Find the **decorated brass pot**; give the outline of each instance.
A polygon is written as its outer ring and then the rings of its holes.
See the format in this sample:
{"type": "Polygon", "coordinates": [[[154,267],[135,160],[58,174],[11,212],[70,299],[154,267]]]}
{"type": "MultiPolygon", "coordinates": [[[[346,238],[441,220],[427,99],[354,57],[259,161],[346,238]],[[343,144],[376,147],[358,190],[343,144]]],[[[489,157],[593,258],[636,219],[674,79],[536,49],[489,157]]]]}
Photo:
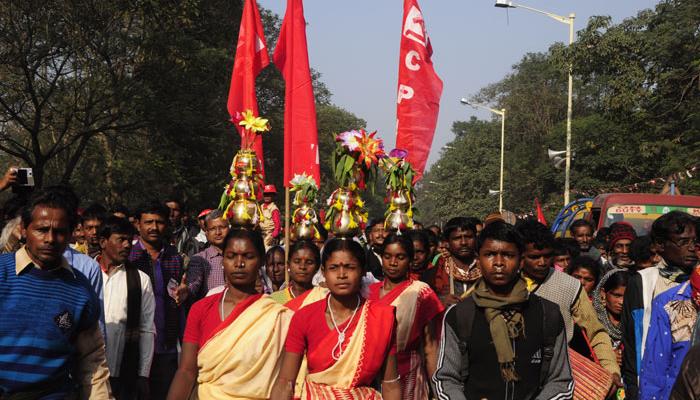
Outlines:
{"type": "Polygon", "coordinates": [[[232,183],[233,190],[231,194],[235,199],[251,199],[252,195],[251,182],[248,177],[244,175],[240,175],[237,179],[233,180],[232,183]]]}
{"type": "Polygon", "coordinates": [[[241,150],[236,154],[233,165],[234,167],[234,172],[238,174],[242,174],[251,175],[258,172],[259,166],[256,154],[251,150],[241,150]]]}
{"type": "Polygon", "coordinates": [[[390,200],[390,204],[395,208],[403,211],[407,211],[410,205],[409,196],[406,190],[400,190],[393,192],[390,200]]]}
{"type": "Polygon", "coordinates": [[[338,237],[352,237],[360,234],[360,228],[359,223],[363,220],[357,202],[357,194],[347,189],[341,188],[336,191],[332,198],[332,204],[336,207],[336,211],[331,222],[331,229],[338,237]]]}
{"type": "Polygon", "coordinates": [[[386,217],[385,222],[385,230],[404,230],[409,228],[409,223],[411,219],[408,216],[406,212],[397,209],[393,211],[386,217]]]}
{"type": "Polygon", "coordinates": [[[291,232],[291,240],[313,240],[315,236],[316,232],[315,222],[317,221],[316,213],[312,208],[305,204],[304,204],[295,211],[293,219],[293,224],[291,232]]]}
{"type": "Polygon", "coordinates": [[[233,226],[246,227],[253,227],[258,223],[259,219],[258,207],[255,201],[237,198],[232,201],[233,203],[229,209],[227,218],[233,226]]]}
{"type": "Polygon", "coordinates": [[[411,202],[410,195],[407,190],[399,190],[395,191],[390,191],[390,197],[388,215],[386,216],[384,225],[386,230],[399,230],[411,229],[413,226],[412,216],[408,213],[411,207],[411,202]]]}

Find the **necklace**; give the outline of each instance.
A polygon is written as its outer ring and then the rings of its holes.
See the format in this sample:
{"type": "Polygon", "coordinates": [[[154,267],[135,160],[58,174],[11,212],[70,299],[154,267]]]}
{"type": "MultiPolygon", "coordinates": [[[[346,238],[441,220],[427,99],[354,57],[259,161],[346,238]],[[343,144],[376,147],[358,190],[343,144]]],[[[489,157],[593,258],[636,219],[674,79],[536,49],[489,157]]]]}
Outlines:
{"type": "Polygon", "coordinates": [[[361,300],[358,294],[358,300],[357,305],[350,318],[347,323],[346,327],[342,331],[338,328],[338,324],[336,322],[330,302],[331,295],[327,297],[327,306],[330,313],[333,325],[338,334],[338,340],[336,344],[333,348],[331,354],[334,360],[339,360],[343,353],[342,349],[342,345],[345,340],[345,335],[353,320],[355,315],[359,308],[361,303],[361,300]]]}
{"type": "Polygon", "coordinates": [[[226,287],[223,293],[223,295],[220,304],[220,313],[221,321],[223,321],[225,320],[224,313],[224,307],[225,297],[227,293],[228,289],[228,287],[226,287]]]}
{"type": "Polygon", "coordinates": [[[296,297],[293,290],[291,283],[290,284],[288,288],[289,293],[293,300],[296,297]]]}

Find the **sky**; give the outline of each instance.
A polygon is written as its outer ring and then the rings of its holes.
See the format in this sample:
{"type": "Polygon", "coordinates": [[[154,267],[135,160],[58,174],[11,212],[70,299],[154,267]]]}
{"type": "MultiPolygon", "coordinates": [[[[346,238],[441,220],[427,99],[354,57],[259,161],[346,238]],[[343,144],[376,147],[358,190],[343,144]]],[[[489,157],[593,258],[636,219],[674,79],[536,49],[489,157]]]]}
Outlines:
{"type": "MultiPolygon", "coordinates": [[[[526,53],[546,51],[554,42],[568,42],[568,25],[534,12],[520,8],[503,9],[494,7],[494,0],[418,0],[433,47],[433,63],[444,84],[437,127],[428,163],[438,161],[441,147],[455,138],[450,130],[453,122],[476,116],[481,119],[491,119],[490,112],[476,110],[460,104],[459,98],[471,96],[487,85],[501,80],[526,53]]],[[[322,80],[333,93],[332,102],[366,120],[368,131],[377,130],[385,142],[386,150],[392,149],[395,142],[396,114],[396,96],[403,4],[402,0],[304,0],[310,65],[322,74],[322,80]]],[[[583,29],[592,15],[609,15],[617,23],[657,4],[658,0],[522,0],[515,3],[565,16],[575,12],[575,30],[583,29]]],[[[282,16],[286,7],[286,0],[257,0],[260,5],[282,16]]]]}

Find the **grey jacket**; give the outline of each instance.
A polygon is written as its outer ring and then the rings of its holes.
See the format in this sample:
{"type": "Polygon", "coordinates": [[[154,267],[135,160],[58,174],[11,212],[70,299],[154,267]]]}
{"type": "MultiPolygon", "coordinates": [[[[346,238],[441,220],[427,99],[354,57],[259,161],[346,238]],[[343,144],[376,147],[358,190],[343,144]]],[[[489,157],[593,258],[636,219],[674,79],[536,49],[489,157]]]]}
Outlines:
{"type": "MultiPolygon", "coordinates": [[[[433,390],[439,400],[466,400],[464,386],[468,377],[469,365],[464,365],[463,360],[469,359],[465,351],[460,351],[459,338],[450,325],[445,323],[445,318],[449,312],[454,310],[454,305],[445,312],[445,317],[443,317],[438,357],[436,373],[432,377],[433,390]]],[[[563,328],[555,340],[554,353],[550,364],[547,382],[536,396],[534,400],[564,400],[573,398],[573,390],[574,384],[569,363],[567,343],[565,330],[563,328]]]]}

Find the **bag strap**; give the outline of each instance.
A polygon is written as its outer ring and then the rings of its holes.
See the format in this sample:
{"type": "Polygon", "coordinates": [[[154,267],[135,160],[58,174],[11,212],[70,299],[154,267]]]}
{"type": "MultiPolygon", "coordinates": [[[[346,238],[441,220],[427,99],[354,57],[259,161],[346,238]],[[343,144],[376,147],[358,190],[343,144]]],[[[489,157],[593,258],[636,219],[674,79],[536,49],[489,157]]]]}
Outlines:
{"type": "Polygon", "coordinates": [[[138,367],[140,356],[140,351],[139,344],[140,340],[141,298],[142,289],[139,271],[135,266],[127,264],[125,267],[127,284],[127,317],[125,335],[124,355],[122,361],[120,375],[123,379],[135,379],[138,375],[138,367]]]}
{"type": "Polygon", "coordinates": [[[540,302],[542,310],[543,334],[542,361],[540,368],[540,391],[547,382],[550,366],[554,353],[554,348],[558,332],[556,331],[555,326],[550,326],[549,321],[556,320],[550,313],[553,308],[549,308],[545,306],[545,302],[540,299],[539,304],[540,302]]]}
{"type": "Polygon", "coordinates": [[[469,343],[470,338],[476,311],[476,305],[473,298],[470,296],[461,303],[464,308],[463,312],[465,313],[462,315],[467,317],[465,318],[456,318],[455,323],[456,321],[457,333],[458,337],[462,343],[467,344],[469,343]]]}

